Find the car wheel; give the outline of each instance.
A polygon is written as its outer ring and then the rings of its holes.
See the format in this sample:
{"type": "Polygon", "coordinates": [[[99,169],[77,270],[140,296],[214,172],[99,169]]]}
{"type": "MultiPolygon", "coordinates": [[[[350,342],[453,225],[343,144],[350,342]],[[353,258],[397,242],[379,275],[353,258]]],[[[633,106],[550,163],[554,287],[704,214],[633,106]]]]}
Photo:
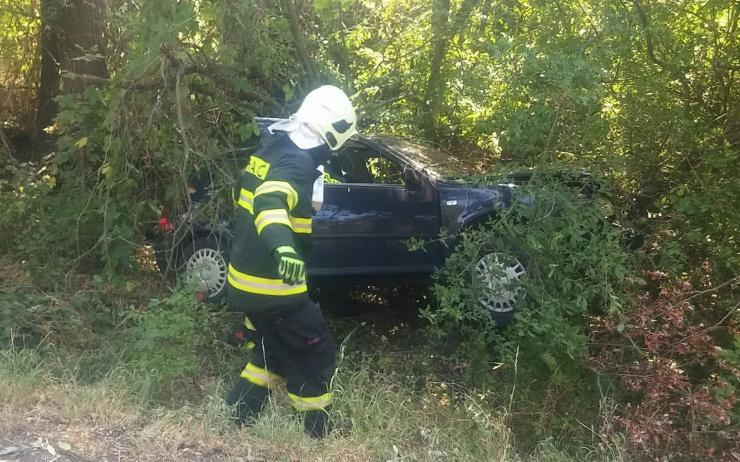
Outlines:
{"type": "Polygon", "coordinates": [[[228,266],[222,247],[217,241],[211,238],[197,239],[184,250],[182,259],[178,272],[182,281],[195,289],[197,295],[204,300],[215,301],[219,299],[224,295],[226,290],[228,266]]]}
{"type": "Polygon", "coordinates": [[[478,303],[481,308],[485,309],[498,325],[505,325],[512,321],[517,306],[525,294],[522,280],[526,275],[526,265],[522,262],[524,258],[519,258],[499,252],[491,252],[484,255],[475,263],[473,277],[483,286],[483,292],[478,298],[478,303]]]}

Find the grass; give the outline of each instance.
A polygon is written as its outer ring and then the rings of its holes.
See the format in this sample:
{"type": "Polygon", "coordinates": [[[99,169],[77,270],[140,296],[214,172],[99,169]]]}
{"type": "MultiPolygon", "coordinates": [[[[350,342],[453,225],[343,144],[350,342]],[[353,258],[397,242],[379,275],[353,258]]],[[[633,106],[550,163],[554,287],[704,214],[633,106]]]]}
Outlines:
{"type": "MultiPolygon", "coordinates": [[[[241,428],[233,424],[222,398],[246,360],[243,352],[223,345],[219,333],[230,327],[226,315],[188,306],[188,300],[177,294],[126,317],[117,308],[119,327],[84,326],[84,339],[74,332],[47,331],[35,347],[17,347],[24,342],[13,338],[0,353],[0,444],[27,445],[37,438],[71,445],[73,455],[89,459],[295,461],[513,461],[628,460],[617,432],[608,432],[608,439],[599,430],[591,443],[546,437],[524,454],[512,429],[511,400],[518,399],[512,383],[497,383],[493,391],[466,388],[460,374],[440,366],[440,362],[425,351],[423,334],[387,314],[368,313],[365,319],[333,320],[338,338],[345,338],[343,358],[334,381],[336,416],[351,420],[353,428],[350,434],[333,434],[320,443],[305,437],[283,391],[273,395],[262,417],[251,427],[241,428]],[[185,312],[188,318],[174,326],[168,320],[181,319],[185,312]],[[172,310],[176,317],[162,316],[162,310],[172,310]],[[182,361],[183,373],[177,373],[182,361]]],[[[604,423],[610,418],[607,400],[601,405],[604,423]]],[[[21,303],[10,308],[14,315],[23,316],[21,303]]],[[[45,306],[39,298],[34,306],[45,306]]]]}
{"type": "MultiPolygon", "coordinates": [[[[147,460],[176,460],[185,453],[200,454],[204,460],[215,458],[231,459],[250,453],[268,460],[320,460],[333,461],[410,460],[513,460],[503,414],[478,413],[470,416],[439,403],[415,399],[410,391],[392,379],[381,377],[362,365],[342,373],[336,378],[337,414],[353,419],[354,428],[350,436],[332,435],[324,442],[316,442],[306,438],[285,397],[278,393],[272,398],[262,418],[251,428],[238,428],[229,420],[229,412],[221,399],[228,383],[226,378],[215,378],[202,384],[202,392],[175,406],[141,401],[137,394],[143,387],[136,380],[146,380],[145,376],[115,367],[102,379],[93,383],[82,383],[67,374],[59,375],[60,356],[53,352],[44,358],[35,350],[10,348],[0,352],[0,433],[7,435],[31,434],[52,440],[61,439],[63,434],[77,434],[79,438],[68,442],[87,457],[114,456],[110,452],[114,447],[147,460]],[[118,435],[112,438],[95,439],[102,434],[118,435]]],[[[73,364],[77,359],[67,356],[65,360],[73,364]]]]}
{"type": "MultiPolygon", "coordinates": [[[[239,428],[232,423],[222,399],[231,377],[211,377],[198,383],[199,392],[165,403],[161,400],[142,400],[139,394],[146,376],[117,364],[102,379],[86,384],[63,370],[64,363],[73,365],[80,359],[57,352],[41,353],[32,349],[11,348],[0,351],[0,434],[8,435],[11,441],[27,439],[24,435],[69,443],[77,455],[95,459],[125,456],[145,460],[255,460],[284,461],[305,460],[338,461],[560,461],[573,460],[573,456],[559,450],[560,442],[546,439],[527,457],[518,454],[513,444],[514,437],[507,425],[508,417],[506,408],[490,409],[475,396],[467,396],[453,406],[437,392],[417,393],[395,374],[381,374],[367,363],[351,365],[345,363],[336,380],[336,414],[352,419],[354,427],[350,435],[331,435],[326,441],[318,442],[305,438],[284,394],[274,395],[261,419],[253,427],[239,428]]],[[[619,447],[588,448],[583,452],[589,460],[626,460],[619,447]]]]}

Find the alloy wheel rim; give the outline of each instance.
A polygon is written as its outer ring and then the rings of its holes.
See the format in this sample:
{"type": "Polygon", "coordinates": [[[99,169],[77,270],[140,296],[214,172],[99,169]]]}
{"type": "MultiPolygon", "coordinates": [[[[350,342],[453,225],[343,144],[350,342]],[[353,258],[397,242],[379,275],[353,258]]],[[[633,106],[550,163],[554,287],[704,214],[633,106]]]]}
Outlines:
{"type": "Polygon", "coordinates": [[[186,266],[186,279],[188,283],[193,285],[197,291],[206,294],[208,298],[216,295],[225,287],[227,279],[227,269],[225,260],[219,251],[211,248],[203,248],[195,251],[187,261],[186,266]]]}
{"type": "Polygon", "coordinates": [[[475,265],[475,277],[484,284],[484,293],[478,300],[480,305],[491,312],[500,313],[506,313],[514,310],[517,302],[521,297],[523,290],[520,280],[526,273],[525,267],[517,258],[498,253],[491,253],[482,257],[475,265]]]}

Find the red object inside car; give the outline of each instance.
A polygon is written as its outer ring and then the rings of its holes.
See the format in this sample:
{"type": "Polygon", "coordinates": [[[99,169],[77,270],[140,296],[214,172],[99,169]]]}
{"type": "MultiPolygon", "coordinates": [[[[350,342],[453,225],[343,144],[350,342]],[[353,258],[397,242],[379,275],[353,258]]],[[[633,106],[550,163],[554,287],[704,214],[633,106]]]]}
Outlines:
{"type": "Polygon", "coordinates": [[[159,223],[159,229],[164,232],[171,232],[175,230],[175,224],[171,221],[170,221],[168,217],[169,213],[169,209],[164,209],[164,215],[160,218],[159,223]]]}

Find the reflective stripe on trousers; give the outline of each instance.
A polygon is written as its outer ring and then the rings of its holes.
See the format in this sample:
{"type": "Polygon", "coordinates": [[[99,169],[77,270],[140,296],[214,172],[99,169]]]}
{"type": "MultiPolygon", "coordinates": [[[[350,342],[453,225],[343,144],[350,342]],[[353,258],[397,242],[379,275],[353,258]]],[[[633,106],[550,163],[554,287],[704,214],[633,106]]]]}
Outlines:
{"type": "Polygon", "coordinates": [[[259,367],[250,362],[243,370],[240,376],[252,383],[259,386],[266,387],[271,389],[277,387],[282,381],[282,377],[267,370],[259,367]]]}
{"type": "Polygon", "coordinates": [[[331,404],[332,400],[332,393],[326,393],[316,397],[304,397],[289,393],[289,396],[295,409],[302,411],[323,410],[331,404]]]}

